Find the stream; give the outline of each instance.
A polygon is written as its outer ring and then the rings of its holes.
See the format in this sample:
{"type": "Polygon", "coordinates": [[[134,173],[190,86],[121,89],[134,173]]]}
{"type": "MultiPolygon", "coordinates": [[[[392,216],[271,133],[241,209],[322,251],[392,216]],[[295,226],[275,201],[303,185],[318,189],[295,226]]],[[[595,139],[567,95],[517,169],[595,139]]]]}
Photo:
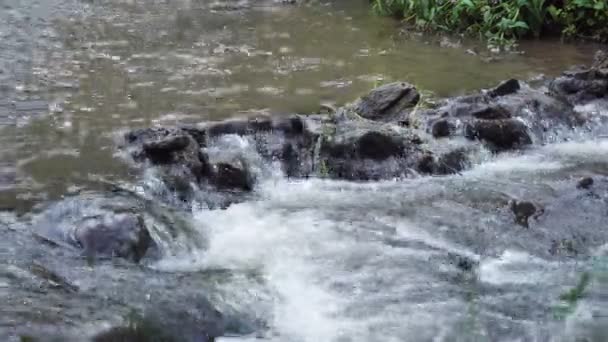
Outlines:
{"type": "MultiPolygon", "coordinates": [[[[404,80],[438,98],[468,94],[510,78],[533,82],[555,76],[574,64],[590,64],[598,46],[547,40],[521,42],[521,54],[490,55],[474,40],[422,36],[402,31],[394,20],[370,15],[369,0],[319,0],[293,4],[262,0],[0,0],[0,341],[14,341],[91,341],[96,334],[125,323],[133,312],[154,308],[185,341],[207,341],[191,328],[223,314],[220,342],[271,341],[301,342],[482,341],[608,341],[608,126],[605,119],[594,126],[556,132],[553,138],[523,149],[495,154],[483,148],[476,152],[471,167],[455,174],[361,181],[314,177],[288,178],[277,165],[265,161],[247,137],[229,136],[209,155],[241,152],[256,172],[255,189],[243,200],[211,205],[198,203],[183,211],[158,198],[159,178],[155,173],[135,170],[116,147],[120,136],[131,129],[266,115],[308,114],[344,105],[381,84],[404,80]],[[99,215],[98,204],[131,207],[133,202],[143,203],[144,219],[161,253],[138,264],[119,258],[92,260],[42,234],[66,217],[99,215]],[[531,218],[527,228],[515,223],[508,202],[513,199],[531,201],[543,208],[542,216],[531,218]],[[581,176],[595,179],[591,188],[576,187],[581,176]]],[[[201,189],[203,197],[215,202],[214,192],[201,189]]],[[[597,117],[608,117],[608,107],[599,107],[597,117]]]]}

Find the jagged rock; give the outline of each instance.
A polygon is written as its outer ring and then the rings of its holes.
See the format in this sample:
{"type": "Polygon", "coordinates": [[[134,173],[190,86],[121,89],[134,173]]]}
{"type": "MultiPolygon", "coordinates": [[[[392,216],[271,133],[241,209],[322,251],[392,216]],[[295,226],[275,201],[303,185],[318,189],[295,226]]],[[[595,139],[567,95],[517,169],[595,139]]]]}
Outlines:
{"type": "Polygon", "coordinates": [[[532,140],[528,132],[527,126],[519,120],[515,119],[509,119],[505,120],[477,120],[467,124],[465,128],[465,136],[470,139],[478,139],[488,143],[497,151],[505,150],[531,144],[532,140]]]}
{"type": "Polygon", "coordinates": [[[360,116],[370,120],[389,119],[406,109],[415,106],[420,99],[420,95],[414,86],[408,83],[402,82],[396,82],[381,86],[373,90],[367,95],[361,98],[356,105],[355,110],[360,116]]]}

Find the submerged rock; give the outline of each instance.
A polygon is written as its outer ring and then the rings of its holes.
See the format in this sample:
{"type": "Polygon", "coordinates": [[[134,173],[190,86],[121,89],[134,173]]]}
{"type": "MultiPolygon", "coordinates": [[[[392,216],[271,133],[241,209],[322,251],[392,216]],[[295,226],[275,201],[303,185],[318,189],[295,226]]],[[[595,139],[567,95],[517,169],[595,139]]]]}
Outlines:
{"type": "Polygon", "coordinates": [[[143,258],[154,243],[141,215],[137,211],[135,204],[127,200],[110,197],[106,199],[96,198],[77,197],[67,199],[51,206],[38,218],[34,228],[35,233],[46,240],[51,241],[59,245],[65,245],[81,250],[84,255],[90,258],[105,258],[120,257],[138,262],[143,258]]]}
{"type": "Polygon", "coordinates": [[[510,200],[509,205],[511,210],[515,216],[515,222],[520,225],[526,228],[529,228],[529,217],[537,217],[543,214],[543,210],[537,207],[534,203],[528,201],[524,201],[510,200]]]}
{"type": "Polygon", "coordinates": [[[577,183],[577,188],[580,189],[587,189],[591,188],[594,182],[593,178],[589,177],[582,177],[577,183]]]}

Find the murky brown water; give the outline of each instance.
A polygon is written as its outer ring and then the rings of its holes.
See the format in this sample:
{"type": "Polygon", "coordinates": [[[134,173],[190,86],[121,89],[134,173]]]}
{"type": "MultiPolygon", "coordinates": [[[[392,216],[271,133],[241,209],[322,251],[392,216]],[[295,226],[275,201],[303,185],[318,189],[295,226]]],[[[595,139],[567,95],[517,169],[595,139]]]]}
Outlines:
{"type": "Polygon", "coordinates": [[[488,86],[508,77],[529,78],[541,74],[554,74],[573,64],[589,62],[594,47],[565,45],[556,42],[531,42],[523,44],[524,55],[506,56],[496,62],[466,53],[466,48],[443,48],[422,38],[406,38],[398,34],[397,23],[390,19],[371,16],[366,0],[317,1],[303,6],[278,5],[268,1],[256,1],[241,7],[242,2],[120,0],[0,0],[0,69],[0,123],[5,126],[1,137],[0,208],[26,209],[35,203],[60,196],[96,179],[124,179],[129,171],[113,154],[112,134],[124,128],[182,121],[197,121],[260,113],[307,113],[317,111],[322,103],[340,104],[349,101],[379,83],[397,79],[410,81],[441,96],[453,95],[488,86]]]}

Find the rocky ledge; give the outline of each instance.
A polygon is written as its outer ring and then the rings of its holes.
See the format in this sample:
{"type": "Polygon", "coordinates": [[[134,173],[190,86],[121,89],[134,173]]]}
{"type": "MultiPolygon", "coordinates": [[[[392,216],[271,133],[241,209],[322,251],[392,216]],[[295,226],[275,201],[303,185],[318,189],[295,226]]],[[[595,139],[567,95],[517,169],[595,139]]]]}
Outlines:
{"type": "Polygon", "coordinates": [[[179,201],[188,202],[197,188],[206,187],[225,193],[246,193],[252,191],[260,175],[254,170],[251,160],[238,153],[226,152],[234,149],[234,144],[225,144],[230,137],[238,137],[249,142],[249,147],[267,164],[278,164],[287,177],[324,177],[363,181],[407,177],[419,175],[440,175],[460,172],[471,165],[473,158],[481,148],[493,153],[516,150],[554,140],[557,132],[590,126],[602,119],[596,108],[608,108],[608,63],[604,54],[598,53],[592,67],[576,67],[536,87],[515,79],[508,80],[491,89],[465,96],[431,101],[422,97],[416,87],[406,82],[397,82],[380,86],[356,101],[327,114],[297,115],[235,119],[218,122],[206,122],[190,126],[145,128],[127,132],[121,145],[137,166],[155,169],[167,188],[179,201]]]}

